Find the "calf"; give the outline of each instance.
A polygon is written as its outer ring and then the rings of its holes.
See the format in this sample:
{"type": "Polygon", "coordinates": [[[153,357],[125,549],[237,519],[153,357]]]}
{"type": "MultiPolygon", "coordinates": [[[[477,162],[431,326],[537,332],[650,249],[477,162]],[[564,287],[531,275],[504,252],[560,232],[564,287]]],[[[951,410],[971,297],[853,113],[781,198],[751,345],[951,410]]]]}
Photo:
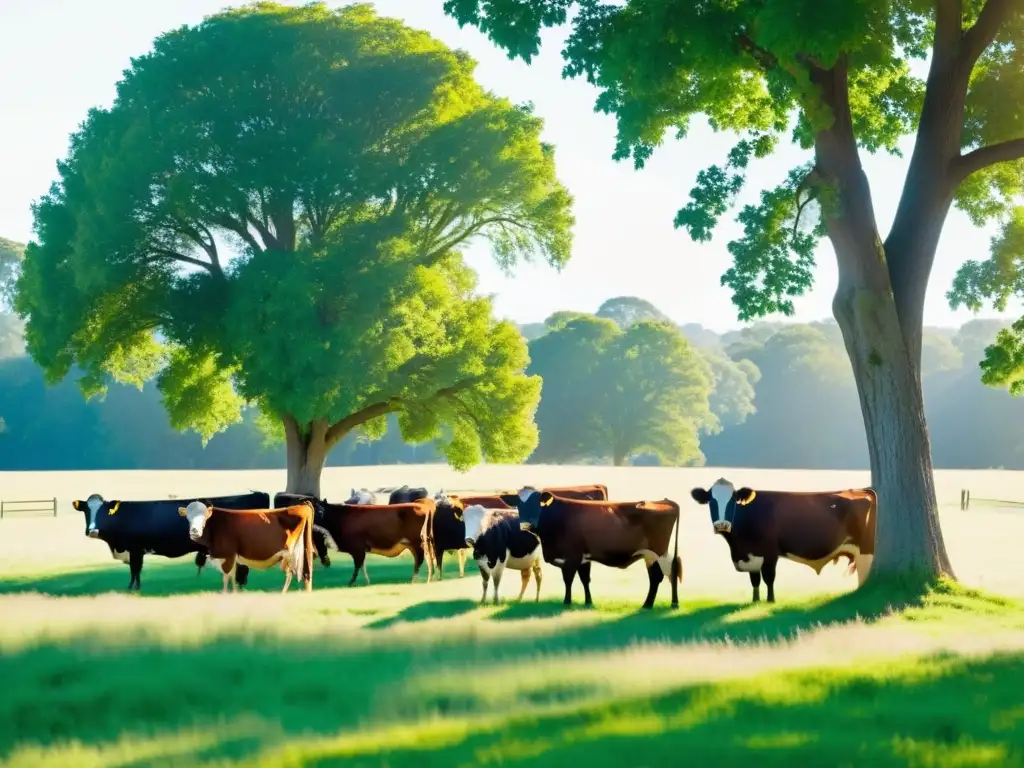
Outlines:
{"type": "Polygon", "coordinates": [[[478,565],[484,585],[480,603],[485,602],[489,577],[493,582],[494,602],[498,602],[498,590],[505,567],[521,571],[521,589],[518,600],[522,600],[529,583],[530,573],[534,574],[536,589],[535,601],[539,601],[542,578],[540,538],[532,532],[521,528],[517,511],[509,508],[489,510],[479,505],[473,505],[466,508],[463,515],[465,523],[465,542],[472,545],[474,558],[478,565]]]}
{"type": "Polygon", "coordinates": [[[678,606],[678,584],[682,578],[682,564],[678,554],[678,528],[679,506],[671,500],[630,502],[620,502],[568,499],[525,486],[518,494],[504,497],[508,503],[516,505],[523,528],[537,533],[541,542],[544,561],[561,567],[566,590],[564,604],[570,605],[573,580],[578,572],[584,588],[586,606],[592,605],[590,590],[591,562],[597,562],[611,567],[624,568],[641,559],[646,563],[649,579],[649,590],[643,608],[652,609],[661,582],[667,575],[670,580],[673,608],[678,606]],[[674,552],[670,551],[673,527],[676,531],[674,552]]]}
{"type": "MultiPolygon", "coordinates": [[[[425,559],[427,532],[426,528],[435,505],[432,499],[421,499],[415,502],[383,505],[358,505],[319,503],[317,524],[321,526],[329,544],[338,550],[349,554],[354,560],[354,570],[348,586],[355,582],[360,570],[364,570],[364,578],[369,583],[364,567],[367,552],[393,558],[408,550],[412,553],[414,560],[414,582],[425,559]]],[[[431,581],[432,567],[428,560],[427,582],[431,581]]]]}
{"type": "Polygon", "coordinates": [[[729,480],[719,479],[709,489],[693,488],[690,495],[699,504],[708,505],[715,534],[722,536],[728,544],[732,561],[737,571],[748,572],[753,590],[752,601],[759,601],[762,576],[766,585],[768,602],[775,602],[774,584],[778,559],[782,558],[807,565],[819,574],[826,564],[844,557],[850,562],[850,571],[858,573],[859,585],[867,577],[874,554],[877,498],[872,488],[825,492],[755,491],[747,487],[737,489],[729,480]]]}
{"type": "Polygon", "coordinates": [[[191,539],[207,548],[210,558],[221,570],[223,577],[223,592],[227,593],[229,582],[233,591],[237,591],[235,572],[238,565],[264,570],[279,564],[286,577],[282,592],[288,592],[293,575],[301,579],[305,590],[312,591],[313,548],[312,535],[314,510],[311,502],[277,509],[253,510],[230,510],[206,505],[200,501],[193,501],[188,506],[179,508],[179,514],[187,520],[191,539]]]}
{"type": "MultiPolygon", "coordinates": [[[[73,500],[72,505],[85,515],[85,535],[91,538],[98,538],[106,543],[113,558],[128,565],[130,569],[129,589],[141,590],[141,572],[146,554],[174,558],[196,552],[195,563],[200,574],[207,558],[206,548],[191,539],[178,513],[179,505],[200,499],[172,500],[106,500],[99,494],[91,494],[86,500],[73,500]]],[[[252,492],[245,494],[205,498],[207,502],[229,509],[267,509],[270,504],[269,494],[260,492],[252,492]]],[[[244,588],[248,577],[248,567],[240,566],[237,575],[237,583],[244,588]]]]}

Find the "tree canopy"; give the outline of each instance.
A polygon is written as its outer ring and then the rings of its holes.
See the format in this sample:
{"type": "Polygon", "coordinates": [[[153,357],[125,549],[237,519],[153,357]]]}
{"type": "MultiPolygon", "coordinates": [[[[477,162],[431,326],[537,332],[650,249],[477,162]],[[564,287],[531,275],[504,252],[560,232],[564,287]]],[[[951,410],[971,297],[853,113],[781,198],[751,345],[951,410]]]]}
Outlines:
{"type": "Polygon", "coordinates": [[[101,393],[108,378],[138,385],[155,374],[173,426],[210,436],[241,418],[243,403],[254,403],[289,442],[289,486],[315,492],[326,451],[352,430],[379,437],[391,412],[410,441],[439,440],[453,465],[523,459],[537,443],[532,417],[541,383],[524,375],[526,347],[514,326],[496,321],[458,252],[475,237],[489,241],[499,265],[508,270],[520,259],[541,259],[558,268],[570,258],[572,198],[555,177],[553,148],[540,140],[541,121],[524,108],[484,91],[474,80],[472,59],[359,3],[333,11],[321,2],[295,8],[260,1],[164,34],[126,73],[111,109],[91,109],[49,194],[34,207],[38,240],[27,247],[15,308],[27,321],[27,348],[54,382],[78,365],[85,394],[101,393]]]}
{"type": "Polygon", "coordinates": [[[708,402],[715,378],[705,359],[691,348],[678,329],[667,323],[648,321],[634,323],[623,329],[610,320],[586,315],[550,324],[551,330],[530,343],[531,370],[544,380],[536,422],[546,437],[533,456],[534,461],[568,462],[595,455],[609,457],[617,466],[641,452],[651,453],[670,466],[700,463],[699,431],[720,428],[708,402]]]}
{"type": "MultiPolygon", "coordinates": [[[[1005,234],[994,243],[993,258],[1001,264],[1000,243],[1014,239],[1024,187],[1024,113],[1019,106],[1024,87],[1024,4],[1014,0],[709,0],[700,3],[673,0],[446,0],[444,7],[460,24],[473,24],[511,55],[529,61],[539,50],[541,29],[570,22],[563,76],[584,77],[599,90],[596,109],[615,116],[618,130],[614,157],[642,167],[670,130],[684,137],[696,117],[736,138],[726,157],[701,171],[674,223],[697,241],[710,241],[721,217],[736,204],[753,162],[772,153],[787,138],[806,154],[803,160],[737,213],[743,234],[727,244],[734,261],[722,276],[741,320],[794,311],[793,299],[811,287],[817,242],[827,236],[837,257],[839,282],[833,304],[857,385],[880,510],[873,573],[925,581],[952,572],[939,523],[921,378],[924,300],[939,238],[951,205],[965,212],[976,225],[999,221],[1005,234]],[[880,232],[860,152],[901,154],[901,139],[912,134],[916,140],[892,226],[885,238],[880,232]],[[914,61],[928,63],[924,78],[914,61]]],[[[1024,359],[1012,337],[1004,335],[1005,357],[1024,359]]]]}

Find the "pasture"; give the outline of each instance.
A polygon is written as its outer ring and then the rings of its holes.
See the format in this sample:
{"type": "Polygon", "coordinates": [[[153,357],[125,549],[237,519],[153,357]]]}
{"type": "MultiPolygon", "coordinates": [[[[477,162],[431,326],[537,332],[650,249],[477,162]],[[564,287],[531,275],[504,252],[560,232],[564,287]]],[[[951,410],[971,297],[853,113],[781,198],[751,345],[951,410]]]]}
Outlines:
{"type": "Polygon", "coordinates": [[[980,507],[959,511],[960,487],[989,498],[1024,498],[1024,479],[1018,472],[937,472],[944,533],[962,585],[942,585],[924,598],[860,591],[843,564],[826,567],[821,576],[789,562],[779,564],[776,605],[751,605],[748,577],[733,570],[724,544],[712,535],[708,513],[689,499],[689,489],[724,477],[756,488],[837,489],[867,484],[867,472],[575,467],[482,467],[461,475],[442,465],[328,469],[322,493],[340,499],[354,486],[420,485],[455,490],[604,482],[612,499],[673,498],[681,504],[682,607],[670,612],[667,581],[652,612],[639,612],[648,581],[641,564],[624,571],[593,567],[594,610],[563,609],[561,574],[547,565],[540,604],[514,602],[520,582],[513,572],[502,583],[503,604],[479,606],[480,580],[472,563],[460,580],[454,558],[446,558],[444,581],[410,584],[412,558],[368,558],[371,586],[342,587],[351,573],[351,559],[336,555],[331,569],[315,568],[312,594],[280,594],[281,572],[252,573],[247,593],[220,595],[220,578],[208,570],[198,577],[191,559],[146,558],[141,595],[124,595],[129,573],[99,541],[85,539],[83,516],[69,505],[96,490],[108,498],[154,498],[283,489],[284,472],[85,472],[0,474],[4,498],[59,498],[58,518],[4,518],[0,534],[0,766],[466,766],[657,766],[677,763],[787,765],[800,758],[806,765],[1024,766],[1024,563],[1016,552],[1024,536],[1024,513],[980,507]]]}

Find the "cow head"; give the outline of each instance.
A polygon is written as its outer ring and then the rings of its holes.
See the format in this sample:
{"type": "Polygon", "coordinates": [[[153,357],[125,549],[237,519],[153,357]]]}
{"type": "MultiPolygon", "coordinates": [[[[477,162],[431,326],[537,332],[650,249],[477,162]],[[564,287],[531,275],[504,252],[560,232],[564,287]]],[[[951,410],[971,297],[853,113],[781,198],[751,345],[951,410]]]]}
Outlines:
{"type": "Polygon", "coordinates": [[[748,487],[743,487],[737,490],[732,483],[720,477],[708,490],[698,487],[691,489],[691,497],[699,504],[708,505],[715,534],[730,534],[735,520],[737,506],[749,504],[756,496],[756,492],[748,487]]]}
{"type": "Polygon", "coordinates": [[[518,510],[520,521],[520,529],[534,532],[538,527],[543,509],[551,505],[555,497],[551,493],[528,486],[525,486],[516,495],[501,494],[502,501],[518,510]]]}
{"type": "Polygon", "coordinates": [[[358,505],[373,505],[377,503],[375,494],[365,488],[357,489],[351,488],[350,497],[343,503],[358,505]]]}
{"type": "Polygon", "coordinates": [[[481,505],[472,505],[464,509],[462,516],[465,527],[465,541],[468,546],[473,546],[482,533],[484,519],[488,511],[481,505]]]}
{"type": "Polygon", "coordinates": [[[179,515],[185,518],[189,525],[189,535],[192,540],[197,542],[201,540],[204,534],[207,521],[212,514],[213,508],[200,501],[193,501],[186,507],[179,507],[179,515]]]}
{"type": "Polygon", "coordinates": [[[105,501],[100,494],[91,494],[85,501],[75,500],[71,503],[75,509],[84,512],[86,526],[85,535],[91,538],[97,538],[99,534],[99,523],[101,519],[101,512],[106,506],[106,516],[114,516],[117,512],[121,501],[105,501]]]}

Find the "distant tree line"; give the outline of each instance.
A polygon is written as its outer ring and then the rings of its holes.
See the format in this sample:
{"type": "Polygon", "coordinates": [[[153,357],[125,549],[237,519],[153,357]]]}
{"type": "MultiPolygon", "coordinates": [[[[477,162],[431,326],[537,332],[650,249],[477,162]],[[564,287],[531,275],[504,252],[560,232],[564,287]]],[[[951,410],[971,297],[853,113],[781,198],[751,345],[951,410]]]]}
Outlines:
{"type": "MultiPolygon", "coordinates": [[[[720,335],[697,324],[674,325],[658,309],[640,299],[621,297],[607,301],[596,313],[558,312],[542,324],[521,326],[530,343],[530,373],[542,376],[543,386],[536,417],[541,439],[529,463],[613,463],[839,469],[868,467],[867,448],[853,377],[836,323],[759,323],[720,335]]],[[[257,410],[247,408],[242,421],[215,435],[205,447],[197,434],[173,429],[154,381],[141,388],[110,382],[106,395],[85,401],[76,383],[80,370],[54,386],[46,385],[42,370],[24,352],[23,325],[11,315],[0,315],[0,466],[3,470],[284,468],[285,446],[269,441],[257,422],[257,410]]],[[[924,336],[923,377],[935,464],[944,468],[1024,468],[1024,402],[1001,389],[985,386],[979,379],[979,362],[1006,322],[976,319],[957,329],[927,328],[924,336]]],[[[352,433],[330,452],[328,466],[439,462],[445,460],[434,443],[404,444],[396,423],[391,423],[379,441],[352,433]]]]}

